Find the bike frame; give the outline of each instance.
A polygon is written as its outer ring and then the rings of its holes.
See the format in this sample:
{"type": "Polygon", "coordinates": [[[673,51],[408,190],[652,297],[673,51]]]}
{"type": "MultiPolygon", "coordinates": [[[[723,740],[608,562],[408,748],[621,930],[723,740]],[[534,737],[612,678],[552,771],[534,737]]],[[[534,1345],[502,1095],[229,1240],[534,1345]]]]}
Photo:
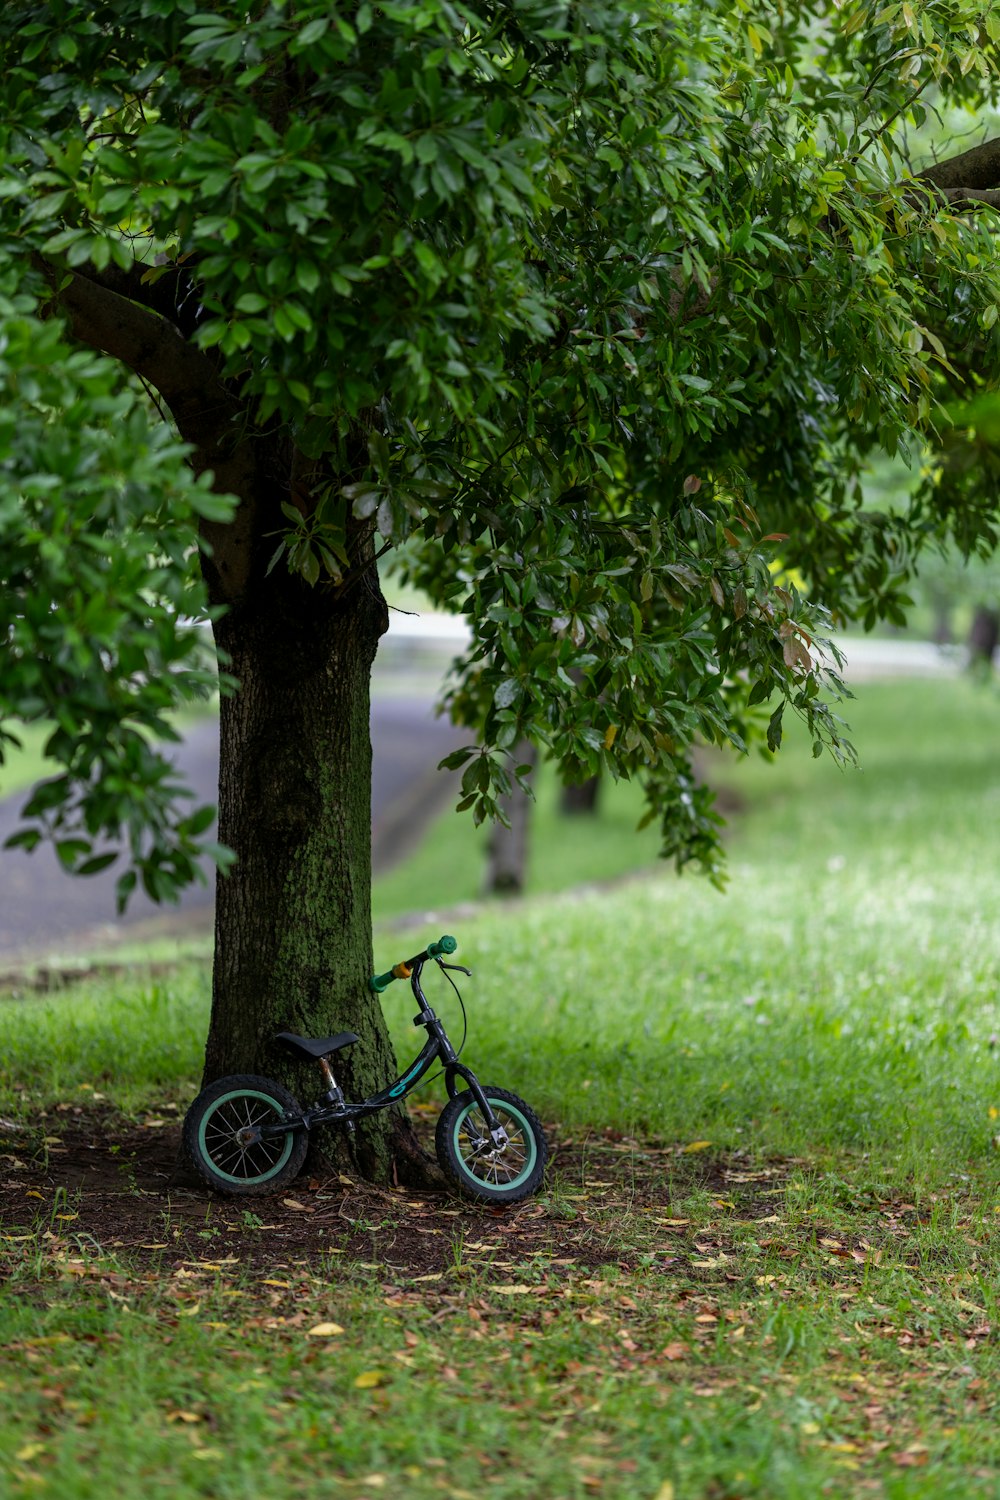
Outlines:
{"type": "Polygon", "coordinates": [[[461,1078],[472,1093],[482,1113],[494,1144],[501,1145],[506,1142],[506,1134],[493,1112],[478,1080],[472,1070],[460,1063],[443,1023],[430,1006],[419,984],[425,960],[414,965],[410,978],[411,987],[420,1009],[412,1024],[426,1028],[428,1037],[418,1056],[392,1084],[361,1102],[347,1102],[335,1081],[327,1059],[321,1063],[331,1085],[326,1098],[303,1110],[300,1116],[260,1127],[261,1136],[282,1135],[291,1127],[308,1129],[329,1124],[346,1124],[351,1128],[356,1122],[403,1099],[418,1086],[429,1070],[439,1059],[443,1062],[446,1087],[450,1098],[457,1094],[456,1077],[461,1078]]]}

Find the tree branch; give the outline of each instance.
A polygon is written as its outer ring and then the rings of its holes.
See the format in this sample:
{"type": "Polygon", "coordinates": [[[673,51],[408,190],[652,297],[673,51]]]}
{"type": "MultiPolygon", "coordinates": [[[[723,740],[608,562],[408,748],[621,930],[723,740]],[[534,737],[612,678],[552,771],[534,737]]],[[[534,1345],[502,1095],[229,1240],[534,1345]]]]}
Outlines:
{"type": "Polygon", "coordinates": [[[1000,139],[993,139],[960,154],[929,166],[914,175],[914,184],[932,189],[932,196],[944,203],[958,208],[982,205],[1000,209],[1000,139]]]}
{"type": "Polygon", "coordinates": [[[938,187],[937,195],[952,206],[956,206],[981,204],[995,208],[1000,209],[1000,188],[994,189],[975,189],[964,187],[956,187],[942,188],[938,187]]]}
{"type": "MultiPolygon", "coordinates": [[[[168,405],[182,437],[206,456],[231,446],[234,421],[240,411],[240,403],[225,386],[207,355],[190,343],[168,319],[113,289],[85,271],[74,273],[68,285],[57,291],[60,273],[47,262],[41,265],[53,289],[53,303],[68,319],[72,334],[84,343],[121,361],[151,385],[168,405]]],[[[122,273],[122,286],[126,285],[127,273],[122,273]]]]}
{"type": "Polygon", "coordinates": [[[1000,189],[1000,139],[993,139],[924,169],[916,174],[917,180],[928,181],[943,189],[966,189],[983,190],[1000,189]]]}
{"type": "Polygon", "coordinates": [[[175,324],[185,338],[190,338],[197,326],[200,307],[196,284],[192,274],[194,264],[171,262],[167,264],[147,263],[137,258],[128,269],[110,264],[99,272],[90,265],[78,271],[85,278],[158,314],[175,324]]]}
{"type": "Polygon", "coordinates": [[[217,491],[237,495],[242,503],[229,524],[204,521],[200,529],[211,550],[203,562],[214,602],[235,603],[245,594],[253,564],[259,478],[255,454],[241,431],[244,406],[221,379],[210,358],[182,335],[172,322],[99,281],[97,273],[75,272],[67,285],[59,290],[62,272],[38,256],[37,261],[52,288],[52,305],[66,317],[71,335],[91,348],[116,358],[151,386],[167,405],[183,439],[194,447],[192,465],[197,472],[212,470],[217,491]]]}

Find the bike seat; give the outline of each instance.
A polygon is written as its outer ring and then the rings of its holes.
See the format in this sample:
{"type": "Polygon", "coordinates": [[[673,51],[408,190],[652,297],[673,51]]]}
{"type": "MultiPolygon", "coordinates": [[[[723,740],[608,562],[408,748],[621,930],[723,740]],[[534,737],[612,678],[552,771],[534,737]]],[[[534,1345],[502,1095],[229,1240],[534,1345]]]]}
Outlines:
{"type": "Polygon", "coordinates": [[[306,1038],[292,1033],[282,1032],[273,1039],[285,1046],[289,1051],[314,1060],[318,1060],[359,1041],[358,1036],[350,1032],[340,1033],[330,1037],[319,1039],[306,1038]]]}

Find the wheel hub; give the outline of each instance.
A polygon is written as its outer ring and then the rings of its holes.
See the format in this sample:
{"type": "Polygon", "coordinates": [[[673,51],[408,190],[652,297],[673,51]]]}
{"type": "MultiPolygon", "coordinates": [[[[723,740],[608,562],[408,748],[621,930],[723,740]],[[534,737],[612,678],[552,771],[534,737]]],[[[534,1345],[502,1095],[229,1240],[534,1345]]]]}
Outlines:
{"type": "Polygon", "coordinates": [[[472,1155],[481,1160],[496,1162],[502,1158],[509,1144],[509,1138],[506,1131],[501,1127],[493,1136],[481,1135],[472,1143],[472,1155]]]}

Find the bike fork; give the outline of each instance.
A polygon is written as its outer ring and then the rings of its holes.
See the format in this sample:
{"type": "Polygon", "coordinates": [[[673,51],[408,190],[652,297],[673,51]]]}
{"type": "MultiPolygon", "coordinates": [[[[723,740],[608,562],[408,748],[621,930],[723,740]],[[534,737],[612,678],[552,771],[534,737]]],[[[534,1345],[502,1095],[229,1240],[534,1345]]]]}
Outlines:
{"type": "Polygon", "coordinates": [[[486,1127],[494,1147],[498,1148],[507,1144],[507,1135],[491,1108],[487,1098],[477,1078],[470,1070],[453,1068],[448,1079],[449,1093],[452,1093],[453,1076],[456,1072],[463,1078],[473,1095],[486,1123],[486,1127]]]}

